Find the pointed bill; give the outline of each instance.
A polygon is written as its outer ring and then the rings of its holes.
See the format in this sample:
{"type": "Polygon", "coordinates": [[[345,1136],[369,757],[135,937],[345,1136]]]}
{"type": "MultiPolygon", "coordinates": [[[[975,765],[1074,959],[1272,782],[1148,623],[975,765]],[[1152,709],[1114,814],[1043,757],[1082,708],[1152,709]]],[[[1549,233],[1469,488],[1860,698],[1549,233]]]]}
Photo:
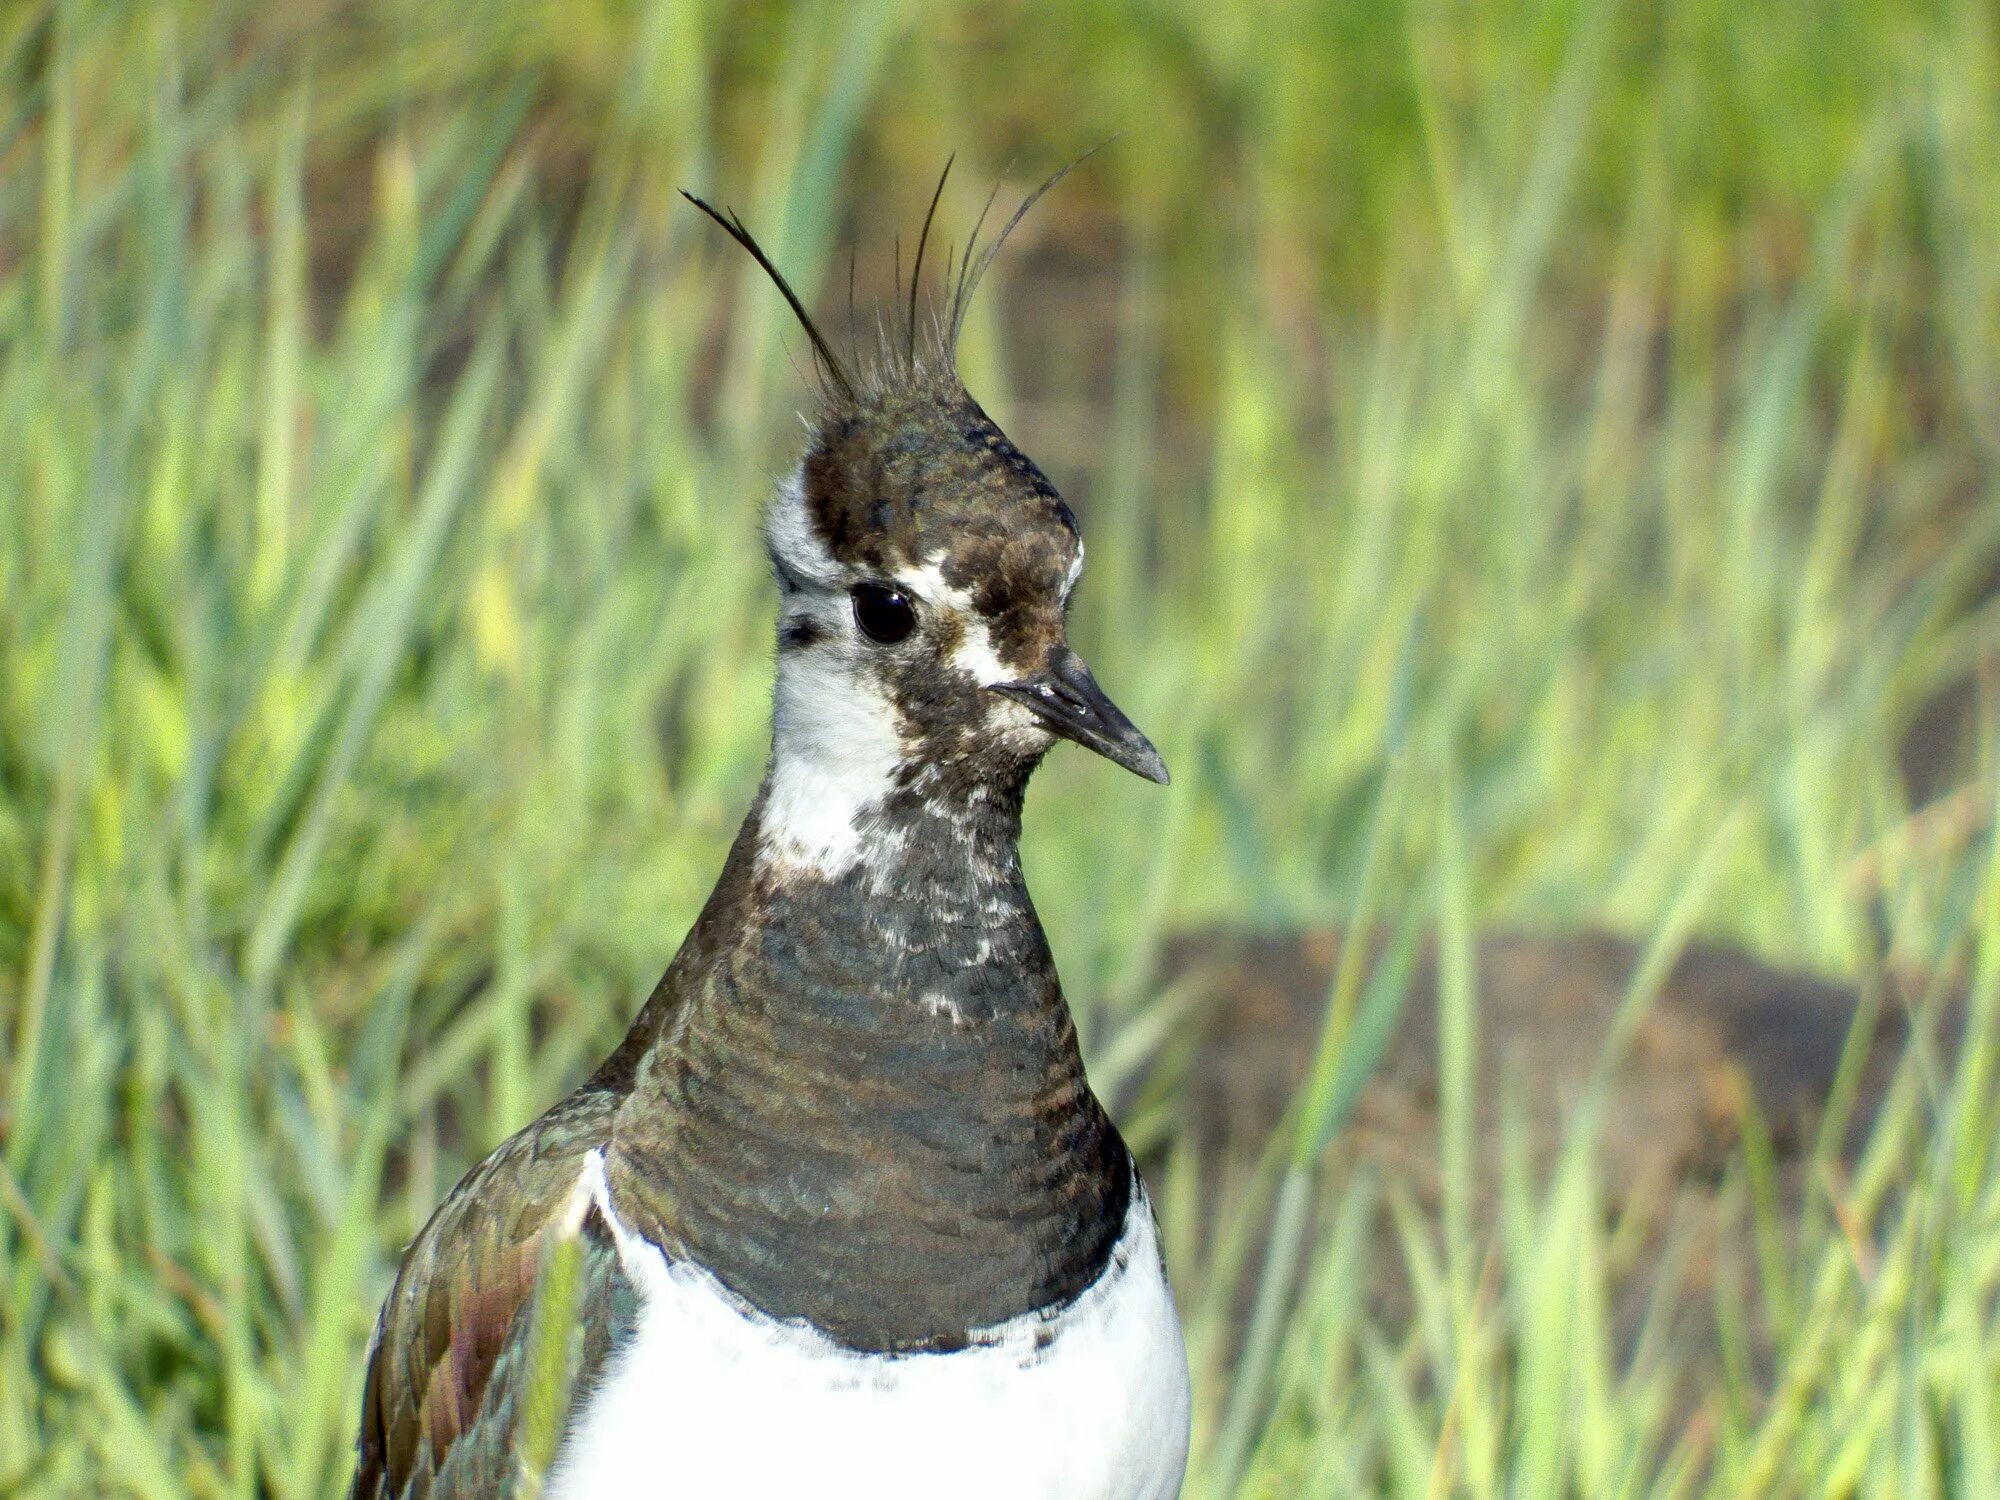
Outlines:
{"type": "Polygon", "coordinates": [[[1168,770],[1153,744],[1105,694],[1082,659],[1067,645],[1056,648],[1046,669],[1020,681],[995,684],[992,690],[1010,697],[1037,714],[1054,733],[1093,750],[1117,764],[1162,786],[1170,781],[1168,770]]]}

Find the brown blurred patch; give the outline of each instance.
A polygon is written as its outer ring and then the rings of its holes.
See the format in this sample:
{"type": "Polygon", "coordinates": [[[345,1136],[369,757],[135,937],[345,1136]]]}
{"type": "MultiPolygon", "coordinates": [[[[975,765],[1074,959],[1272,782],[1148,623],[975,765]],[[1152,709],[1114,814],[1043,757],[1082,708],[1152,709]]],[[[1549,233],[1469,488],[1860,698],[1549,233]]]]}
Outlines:
{"type": "MultiPolygon", "coordinates": [[[[1809,1151],[1861,996],[1853,986],[1765,964],[1733,950],[1697,944],[1682,955],[1640,1024],[1607,1103],[1602,1142],[1605,1179],[1630,1191],[1714,1176],[1735,1141],[1742,1104],[1735,1078],[1742,1075],[1784,1158],[1809,1151]]],[[[1207,1151],[1228,1155],[1258,1149],[1289,1104],[1310,1065],[1342,939],[1332,932],[1259,934],[1207,929],[1170,940],[1161,965],[1166,982],[1194,982],[1207,998],[1202,1026],[1179,1058],[1181,1096],[1194,1139],[1207,1151]]],[[[1502,1091],[1511,1091],[1523,1108],[1539,1162],[1547,1163],[1595,1064],[1640,955],[1633,943],[1604,933],[1567,936],[1492,934],[1477,944],[1480,1133],[1497,1139],[1502,1091]]],[[[1365,1152],[1416,1171],[1435,1173],[1437,1093],[1437,973],[1433,952],[1419,954],[1399,1029],[1352,1123],[1365,1152]]],[[[1904,1036],[1907,995],[1898,987],[1879,1009],[1862,1088],[1863,1107],[1878,1098],[1904,1036]]]]}
{"type": "MultiPolygon", "coordinates": [[[[1696,944],[1678,960],[1637,1029],[1605,1102],[1599,1159],[1604,1206],[1624,1249],[1609,1270],[1619,1345],[1633,1349],[1670,1243],[1680,1250],[1670,1335],[1689,1368],[1711,1368],[1717,1358],[1711,1294],[1722,1261],[1754,1282],[1741,1216],[1723,1213],[1717,1190],[1739,1141],[1750,1098],[1770,1132],[1779,1198],[1789,1227],[1812,1188],[1811,1158],[1850,1028],[1867,1017],[1866,1058],[1841,1156],[1861,1144],[1907,1040],[1918,987],[1890,982],[1872,1007],[1852,985],[1772,966],[1727,948],[1696,944]]],[[[1194,986],[1201,1019],[1162,1061],[1191,1143],[1215,1182],[1242,1184],[1310,1069],[1343,936],[1329,931],[1258,934],[1212,928],[1176,936],[1163,949],[1162,983],[1194,986]]],[[[1475,950],[1479,1029],[1477,1233],[1491,1242],[1504,1100],[1519,1112],[1537,1170],[1551,1167],[1641,955],[1633,942],[1601,933],[1556,936],[1504,933],[1483,937],[1475,950]]],[[[1334,1184],[1367,1167],[1430,1213],[1439,1205],[1438,990],[1435,953],[1419,953],[1398,1031],[1326,1165],[1334,1184]]],[[[1370,1304],[1391,1327],[1409,1310],[1399,1251],[1381,1234],[1371,1269],[1370,1304]]],[[[1941,1045],[1948,1054],[1957,1029],[1958,1006],[1947,1005],[1941,1045]]]]}

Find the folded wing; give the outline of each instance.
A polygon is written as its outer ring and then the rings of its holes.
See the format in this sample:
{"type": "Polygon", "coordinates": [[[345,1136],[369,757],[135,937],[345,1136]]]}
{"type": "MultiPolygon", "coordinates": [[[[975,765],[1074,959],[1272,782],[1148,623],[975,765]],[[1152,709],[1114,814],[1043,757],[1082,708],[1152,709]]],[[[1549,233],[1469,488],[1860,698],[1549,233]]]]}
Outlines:
{"type": "Polygon", "coordinates": [[[637,1306],[608,1230],[588,1191],[592,1155],[605,1142],[616,1100],[609,1094],[587,1092],[574,1097],[502,1145],[459,1184],[410,1247],[378,1322],[365,1385],[352,1500],[458,1500],[510,1493],[538,1457],[545,1461],[579,1402],[591,1389],[609,1353],[630,1332],[637,1306]],[[538,1305],[552,1314],[537,1324],[538,1305]]]}

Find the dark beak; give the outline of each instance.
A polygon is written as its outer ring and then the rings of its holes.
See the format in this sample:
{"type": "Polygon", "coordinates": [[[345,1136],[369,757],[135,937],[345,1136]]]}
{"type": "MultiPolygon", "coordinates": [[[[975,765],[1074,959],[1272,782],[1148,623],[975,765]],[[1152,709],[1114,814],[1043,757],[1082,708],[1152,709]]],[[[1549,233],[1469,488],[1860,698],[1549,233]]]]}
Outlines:
{"type": "Polygon", "coordinates": [[[1159,754],[1143,733],[1109,700],[1082,659],[1066,645],[1056,648],[1045,671],[1020,681],[994,685],[992,690],[1009,696],[1034,712],[1057,734],[1093,750],[1117,764],[1163,786],[1171,778],[1159,754]]]}

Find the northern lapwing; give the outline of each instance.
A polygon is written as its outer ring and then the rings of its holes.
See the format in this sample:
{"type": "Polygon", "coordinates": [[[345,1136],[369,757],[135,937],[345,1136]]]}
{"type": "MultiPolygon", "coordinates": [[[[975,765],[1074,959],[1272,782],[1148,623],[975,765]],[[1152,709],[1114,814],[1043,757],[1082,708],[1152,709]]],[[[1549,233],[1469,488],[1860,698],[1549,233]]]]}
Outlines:
{"type": "Polygon", "coordinates": [[[548,1327],[534,1316],[558,1249],[570,1276],[552,1459],[538,1481],[550,1500],[688,1497],[990,1497],[995,1500],[1173,1500],[1182,1484],[1189,1428],[1188,1369],[1152,1210],[1130,1153],[1086,1080],[1074,1025],[1018,859],[1024,788],[1054,739],[1071,739],[1160,784],[1166,767],[1067,642],[1064,617],[1085,558],[1072,510],[962,386],[952,356],[969,297],[1008,232],[959,258],[935,313],[919,327],[920,239],[908,307],[865,370],[839,358],[741,222],[691,198],[760,263],[806,329],[823,387],[803,459],[770,501],[764,533],[780,596],[771,760],[711,897],[626,1038],[586,1082],[465,1175],[405,1253],[370,1347],[353,1495],[369,1500],[513,1495],[530,1476],[521,1441],[548,1327]]]}

